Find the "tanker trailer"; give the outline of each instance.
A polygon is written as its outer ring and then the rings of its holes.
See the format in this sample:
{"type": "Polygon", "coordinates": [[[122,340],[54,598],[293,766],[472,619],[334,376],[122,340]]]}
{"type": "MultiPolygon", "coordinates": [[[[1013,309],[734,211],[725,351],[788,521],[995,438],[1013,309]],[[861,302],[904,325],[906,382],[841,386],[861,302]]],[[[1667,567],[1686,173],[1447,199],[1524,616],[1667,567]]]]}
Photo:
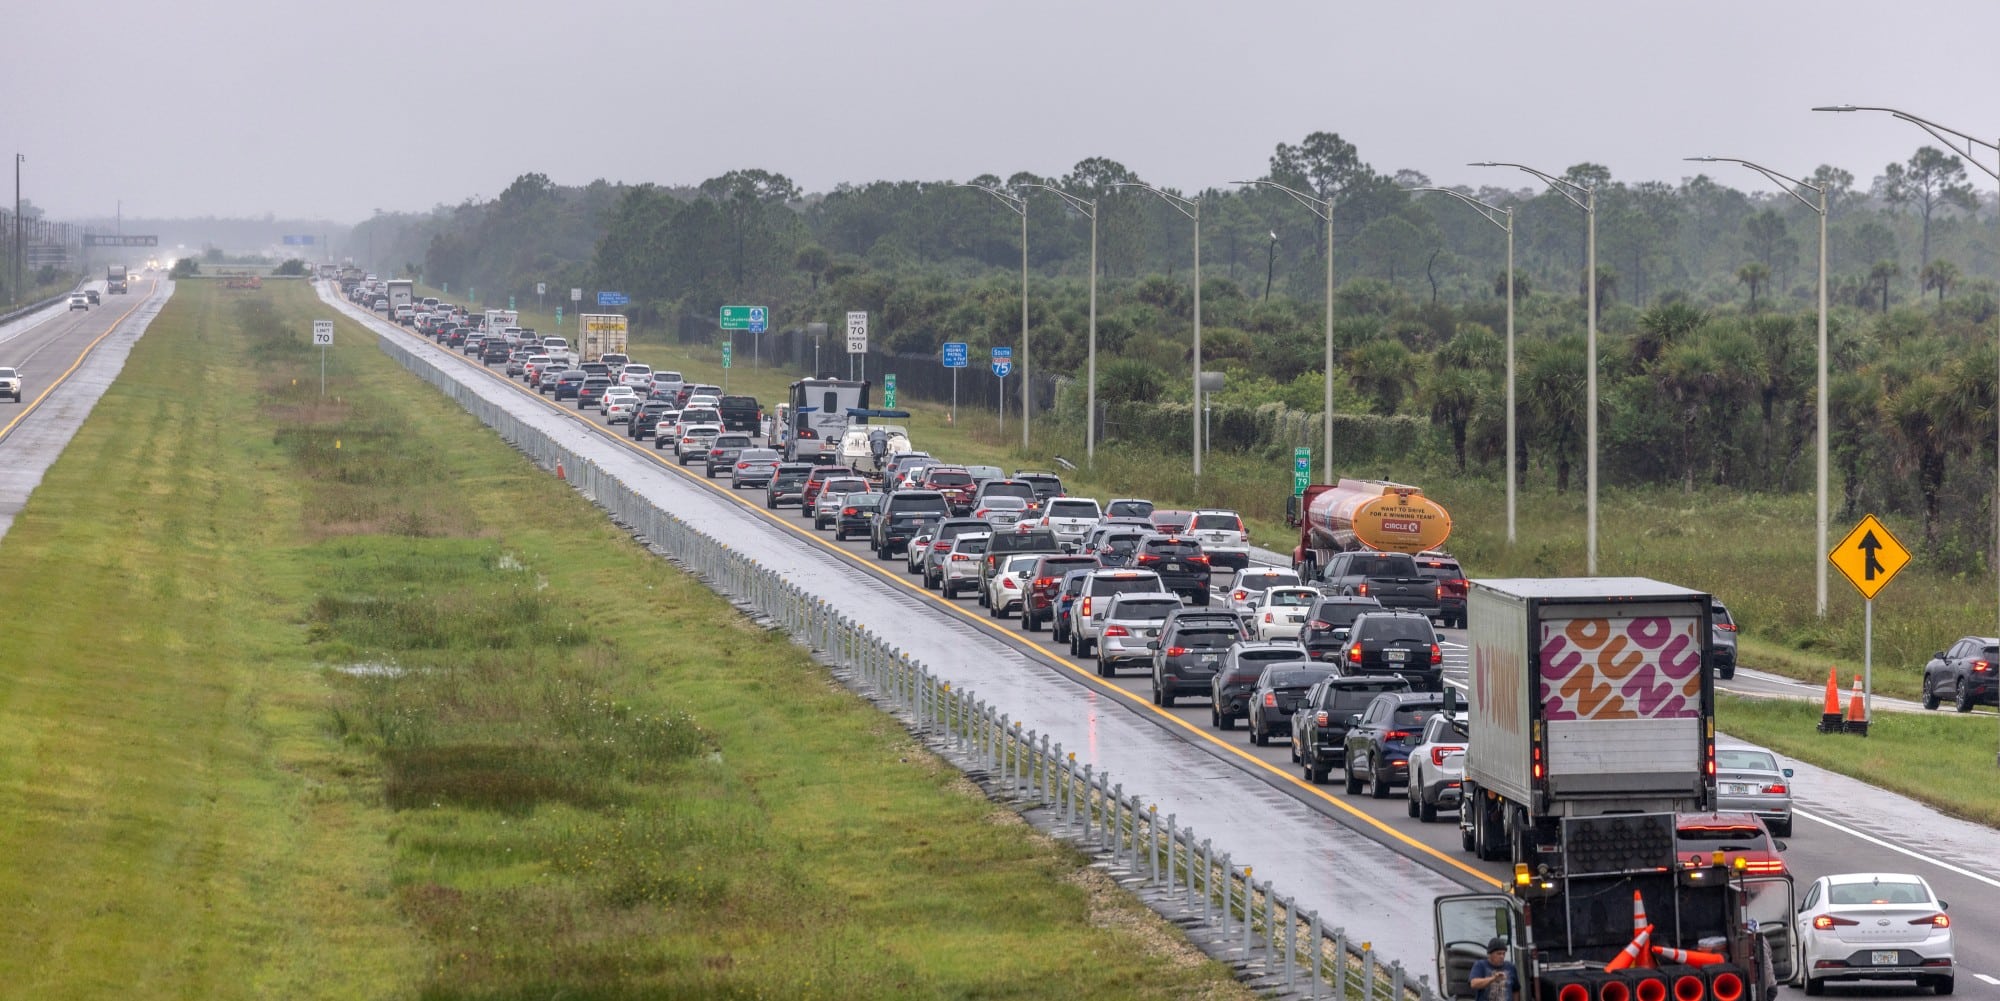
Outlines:
{"type": "Polygon", "coordinates": [[[1311,580],[1334,553],[1360,549],[1412,553],[1441,548],[1449,536],[1453,524],[1446,509],[1425,497],[1419,487],[1379,480],[1342,479],[1333,484],[1316,484],[1307,486],[1290,521],[1300,532],[1292,563],[1303,580],[1311,580]]]}

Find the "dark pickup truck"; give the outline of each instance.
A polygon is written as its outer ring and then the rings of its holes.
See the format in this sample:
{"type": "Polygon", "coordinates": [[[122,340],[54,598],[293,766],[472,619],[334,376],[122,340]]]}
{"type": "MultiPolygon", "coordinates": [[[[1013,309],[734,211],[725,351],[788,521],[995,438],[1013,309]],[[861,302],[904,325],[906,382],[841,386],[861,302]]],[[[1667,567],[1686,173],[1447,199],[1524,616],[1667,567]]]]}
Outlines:
{"type": "Polygon", "coordinates": [[[1439,615],[1438,582],[1421,574],[1414,558],[1408,554],[1358,550],[1334,554],[1325,567],[1322,577],[1323,591],[1330,594],[1373,597],[1386,609],[1416,611],[1433,616],[1439,615]]]}
{"type": "Polygon", "coordinates": [[[735,396],[725,395],[720,398],[718,407],[722,425],[726,431],[738,431],[756,435],[761,434],[762,408],[756,398],[749,396],[735,396]]]}

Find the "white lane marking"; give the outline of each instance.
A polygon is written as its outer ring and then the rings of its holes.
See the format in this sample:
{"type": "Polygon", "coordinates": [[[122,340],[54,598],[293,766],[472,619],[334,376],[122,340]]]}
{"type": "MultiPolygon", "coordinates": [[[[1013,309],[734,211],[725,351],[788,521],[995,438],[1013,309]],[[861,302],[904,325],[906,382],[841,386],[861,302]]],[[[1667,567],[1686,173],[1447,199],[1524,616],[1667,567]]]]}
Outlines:
{"type": "Polygon", "coordinates": [[[1996,888],[2000,888],[2000,880],[1967,869],[1918,852],[1871,835],[1817,814],[1795,808],[1794,815],[1804,817],[1856,838],[1878,846],[1996,888]]]}
{"type": "Polygon", "coordinates": [[[1994,986],[2000,986],[2000,979],[1989,975],[1974,972],[1973,976],[1977,979],[1994,986]]]}

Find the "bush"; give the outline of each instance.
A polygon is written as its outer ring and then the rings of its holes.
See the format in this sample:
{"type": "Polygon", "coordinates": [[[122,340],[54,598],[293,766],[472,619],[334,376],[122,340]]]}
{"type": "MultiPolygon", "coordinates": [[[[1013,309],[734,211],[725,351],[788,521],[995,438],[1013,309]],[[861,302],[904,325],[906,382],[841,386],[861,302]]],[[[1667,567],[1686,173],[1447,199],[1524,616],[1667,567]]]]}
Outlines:
{"type": "Polygon", "coordinates": [[[273,273],[277,276],[305,276],[308,272],[308,266],[303,260],[296,258],[286,260],[277,266],[273,273]]]}
{"type": "Polygon", "coordinates": [[[199,264],[192,258],[181,258],[176,261],[170,271],[169,277],[176,280],[193,277],[199,275],[199,264]]]}

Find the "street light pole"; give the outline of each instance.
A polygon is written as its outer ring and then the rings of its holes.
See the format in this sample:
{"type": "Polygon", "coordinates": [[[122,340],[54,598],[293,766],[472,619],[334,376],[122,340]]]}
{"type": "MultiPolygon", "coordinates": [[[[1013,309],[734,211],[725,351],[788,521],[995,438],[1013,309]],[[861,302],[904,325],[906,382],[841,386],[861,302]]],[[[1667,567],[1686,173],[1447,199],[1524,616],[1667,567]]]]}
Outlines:
{"type": "MultiPolygon", "coordinates": [[[[977,188],[997,198],[1020,216],[1020,447],[1028,449],[1028,406],[1034,401],[1028,380],[1028,200],[1017,194],[986,184],[957,184],[962,188],[977,188]]],[[[1006,403],[1000,404],[1000,418],[1006,421],[1006,403]]]]}
{"type": "Polygon", "coordinates": [[[1816,463],[1816,606],[1818,617],[1825,619],[1828,608],[1828,519],[1829,470],[1828,385],[1828,282],[1827,259],[1829,213],[1827,184],[1816,185],[1797,179],[1756,163],[1738,158],[1704,156],[1686,158],[1696,162],[1734,162],[1761,174],[1819,215],[1819,262],[1817,336],[1816,463]],[[1817,193],[1817,204],[1798,194],[1798,187],[1817,193]]]}
{"type": "MultiPolygon", "coordinates": [[[[1984,163],[1976,154],[1980,149],[2000,155],[2000,143],[1946,127],[1911,113],[1884,107],[1844,105],[1814,107],[1815,111],[1845,112],[1862,111],[1879,111],[1915,125],[1929,133],[1990,177],[2000,182],[2000,172],[1984,163]]],[[[1995,556],[1993,564],[1996,577],[1996,585],[2000,587],[2000,437],[1996,437],[1996,484],[1994,500],[1995,518],[1995,556]]],[[[2000,381],[1996,382],[1996,399],[2000,399],[2000,381]]],[[[2000,406],[1996,406],[1996,420],[2000,422],[2000,406]]],[[[2000,379],[2000,372],[1996,372],[1996,380],[2000,379]]]]}
{"type": "Polygon", "coordinates": [[[1094,199],[1083,199],[1051,185],[1029,183],[1021,186],[1046,190],[1056,195],[1072,208],[1086,216],[1091,225],[1089,288],[1089,308],[1087,360],[1086,461],[1086,466],[1094,466],[1097,381],[1096,375],[1097,291],[1098,201],[1094,199]]]}
{"type": "Polygon", "coordinates": [[[25,155],[17,152],[16,157],[14,217],[14,253],[13,257],[14,269],[13,295],[15,303],[21,301],[23,292],[22,283],[23,274],[22,265],[23,248],[22,243],[21,191],[21,165],[25,160],[25,155]]]}
{"type": "Polygon", "coordinates": [[[1333,201],[1300,192],[1278,182],[1267,180],[1234,181],[1238,185],[1270,187],[1282,191],[1304,206],[1326,224],[1325,255],[1324,377],[1323,428],[1324,435],[1323,458],[1326,483],[1335,482],[1333,450],[1333,396],[1334,362],[1333,318],[1334,296],[1334,226],[1333,201]]]}
{"type": "Polygon", "coordinates": [[[1587,489],[1586,572],[1593,576],[1597,573],[1599,476],[1598,469],[1598,423],[1597,301],[1595,187],[1545,173],[1518,163],[1486,161],[1469,165],[1513,167],[1540,179],[1555,193],[1584,211],[1587,220],[1586,261],[1587,357],[1586,387],[1587,489]]]}
{"type": "Polygon", "coordinates": [[[1506,235],[1506,329],[1505,352],[1506,386],[1506,456],[1507,540],[1510,545],[1516,541],[1517,453],[1515,339],[1514,221],[1512,208],[1495,206],[1471,197],[1453,189],[1433,186],[1417,186],[1405,189],[1412,192],[1437,192],[1457,199],[1503,230],[1506,235]]]}
{"type": "Polygon", "coordinates": [[[1198,477],[1202,474],[1203,438],[1201,373],[1202,369],[1202,333],[1200,247],[1200,197],[1191,199],[1139,182],[1116,182],[1111,187],[1136,187],[1155,194],[1193,222],[1193,344],[1192,383],[1192,473],[1198,477]]]}

